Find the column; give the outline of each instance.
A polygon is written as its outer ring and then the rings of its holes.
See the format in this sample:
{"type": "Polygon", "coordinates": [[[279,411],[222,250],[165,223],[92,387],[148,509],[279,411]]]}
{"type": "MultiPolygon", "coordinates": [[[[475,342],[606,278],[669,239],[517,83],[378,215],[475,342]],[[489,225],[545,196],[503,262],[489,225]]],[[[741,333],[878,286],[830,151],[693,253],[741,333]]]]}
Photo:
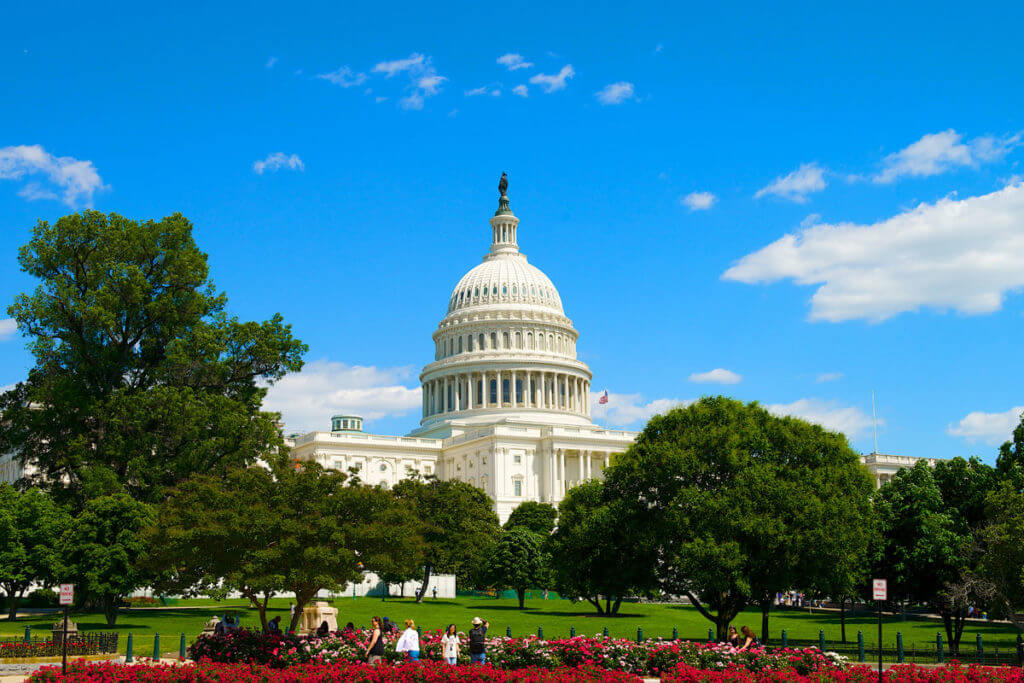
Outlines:
{"type": "Polygon", "coordinates": [[[609,467],[610,463],[610,453],[605,451],[604,456],[604,468],[606,469],[609,467]]]}
{"type": "Polygon", "coordinates": [[[587,473],[586,477],[588,480],[593,478],[592,465],[592,455],[589,450],[585,452],[586,464],[586,471],[587,473]]]}
{"type": "Polygon", "coordinates": [[[559,457],[559,468],[560,472],[559,481],[559,487],[560,497],[564,497],[566,489],[565,449],[558,449],[559,457]]]}
{"type": "Polygon", "coordinates": [[[513,370],[509,372],[511,376],[510,383],[510,402],[513,407],[518,407],[516,399],[516,388],[517,372],[513,370]]]}
{"type": "Polygon", "coordinates": [[[556,456],[555,451],[552,447],[550,454],[550,458],[548,462],[548,469],[549,473],[548,484],[548,496],[549,502],[555,503],[556,461],[556,456]]]}
{"type": "Polygon", "coordinates": [[[489,396],[488,373],[485,371],[481,372],[482,384],[482,408],[489,408],[489,396]]]}
{"type": "Polygon", "coordinates": [[[475,377],[474,373],[469,373],[468,377],[469,381],[468,393],[469,405],[469,409],[475,409],[476,405],[476,384],[475,377]]]}

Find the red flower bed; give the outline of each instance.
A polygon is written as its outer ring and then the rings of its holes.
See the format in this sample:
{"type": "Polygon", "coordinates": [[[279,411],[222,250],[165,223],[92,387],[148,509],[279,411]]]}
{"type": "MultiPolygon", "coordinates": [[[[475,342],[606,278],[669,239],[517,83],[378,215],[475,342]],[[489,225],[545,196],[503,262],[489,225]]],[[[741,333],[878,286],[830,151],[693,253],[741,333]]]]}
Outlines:
{"type": "Polygon", "coordinates": [[[396,665],[343,664],[327,665],[303,664],[281,670],[260,665],[225,664],[208,662],[178,666],[167,664],[154,666],[101,663],[73,663],[66,676],[62,676],[59,668],[50,667],[36,671],[28,680],[32,683],[59,681],[79,683],[208,683],[215,681],[246,683],[326,683],[330,682],[377,683],[438,683],[445,681],[468,683],[569,683],[575,681],[586,683],[639,683],[640,679],[633,675],[590,667],[547,669],[535,668],[504,670],[488,665],[464,665],[454,666],[429,661],[396,665]]]}
{"type": "MultiPolygon", "coordinates": [[[[804,675],[794,671],[753,671],[739,666],[731,667],[723,671],[710,671],[681,664],[662,675],[662,683],[765,683],[779,681],[790,683],[872,683],[878,680],[877,669],[865,666],[857,666],[842,670],[832,670],[804,675]]],[[[883,675],[885,683],[1024,683],[1024,672],[1020,668],[1004,667],[961,666],[957,661],[949,665],[934,667],[924,667],[913,665],[899,665],[886,670],[883,675]]]]}

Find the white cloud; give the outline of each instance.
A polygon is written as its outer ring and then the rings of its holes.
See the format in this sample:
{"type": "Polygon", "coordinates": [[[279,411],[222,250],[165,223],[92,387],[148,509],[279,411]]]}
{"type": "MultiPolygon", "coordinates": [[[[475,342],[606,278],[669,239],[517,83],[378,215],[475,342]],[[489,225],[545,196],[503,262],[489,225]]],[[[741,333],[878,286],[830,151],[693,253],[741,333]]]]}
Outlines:
{"type": "Polygon", "coordinates": [[[882,163],[882,170],[872,178],[877,183],[890,183],[904,176],[925,177],[940,174],[961,166],[976,166],[981,163],[1000,159],[1021,143],[1021,134],[999,138],[992,136],[983,136],[966,142],[962,142],[962,135],[952,129],[937,133],[928,134],[900,151],[886,157],[882,163]]]}
{"type": "Polygon", "coordinates": [[[80,205],[91,206],[94,193],[107,189],[92,162],[75,159],[71,157],[56,157],[45,151],[41,144],[0,147],[0,180],[21,180],[27,176],[42,175],[51,187],[35,181],[27,183],[19,192],[19,196],[29,200],[48,199],[59,199],[69,206],[74,207],[80,205]]]}
{"type": "MultiPolygon", "coordinates": [[[[854,406],[843,407],[834,401],[827,401],[815,398],[804,398],[788,404],[773,404],[764,406],[768,411],[776,415],[797,417],[819,425],[829,430],[841,432],[849,437],[854,437],[868,431],[872,426],[872,417],[854,406]]],[[[884,421],[879,419],[877,424],[882,425],[884,421]]]]}
{"type": "Polygon", "coordinates": [[[824,176],[824,169],[813,162],[802,164],[799,168],[785,176],[778,177],[771,183],[757,192],[754,198],[758,198],[770,194],[775,195],[785,199],[799,203],[807,202],[807,195],[825,189],[826,183],[824,176]]]}
{"type": "Polygon", "coordinates": [[[280,412],[288,430],[330,430],[330,416],[341,413],[354,413],[370,420],[404,415],[421,407],[421,389],[404,386],[403,382],[413,377],[413,367],[381,368],[369,366],[354,366],[322,359],[307,363],[302,372],[287,375],[270,388],[264,402],[264,410],[280,412]]]}
{"type": "Polygon", "coordinates": [[[732,371],[721,368],[717,368],[707,372],[691,374],[688,379],[692,382],[699,383],[736,384],[742,380],[742,376],[732,371]]]}
{"type": "Polygon", "coordinates": [[[434,96],[440,92],[440,86],[448,79],[438,74],[432,65],[430,58],[418,53],[413,53],[408,58],[378,63],[373,68],[373,73],[384,73],[388,79],[399,73],[407,73],[409,80],[409,94],[399,100],[399,106],[404,109],[411,110],[423,110],[426,98],[434,96]]]}
{"type": "Polygon", "coordinates": [[[717,199],[713,193],[709,192],[692,192],[680,198],[680,202],[686,206],[692,211],[707,210],[711,208],[717,199]]]}
{"type": "Polygon", "coordinates": [[[388,98],[384,96],[379,96],[375,97],[375,103],[381,103],[387,100],[388,100],[388,98]]]}
{"type": "Polygon", "coordinates": [[[274,171],[284,168],[292,170],[304,171],[304,164],[297,154],[286,155],[282,151],[269,154],[265,159],[255,161],[253,164],[254,171],[258,174],[263,174],[265,170],[274,171]]]}
{"type": "Polygon", "coordinates": [[[528,97],[528,88],[525,84],[521,84],[516,86],[512,89],[512,92],[517,95],[525,98],[528,97]]]}
{"type": "Polygon", "coordinates": [[[429,59],[423,55],[418,53],[413,53],[408,58],[390,61],[380,62],[373,67],[373,73],[384,73],[389,78],[399,73],[406,71],[411,71],[416,72],[423,69],[425,64],[429,63],[429,59]]]}
{"type": "Polygon", "coordinates": [[[654,415],[663,413],[676,407],[688,405],[692,400],[669,399],[665,398],[648,401],[640,394],[617,394],[608,392],[608,404],[601,406],[598,402],[603,392],[591,393],[591,415],[595,422],[603,423],[607,412],[607,422],[614,426],[638,426],[638,423],[644,422],[654,415]]]}
{"type": "Polygon", "coordinates": [[[617,105],[628,99],[634,98],[634,85],[629,82],[618,82],[606,85],[603,89],[595,93],[595,96],[602,105],[617,105]]]}
{"type": "Polygon", "coordinates": [[[572,65],[566,65],[556,75],[538,74],[534,75],[529,79],[529,83],[540,86],[544,92],[548,94],[565,89],[567,85],[567,81],[575,75],[572,65]]]}
{"type": "Polygon", "coordinates": [[[17,325],[15,319],[11,318],[0,319],[0,341],[6,340],[14,335],[17,330],[17,325]]]}
{"type": "Polygon", "coordinates": [[[335,71],[316,75],[317,78],[326,80],[343,88],[347,88],[360,85],[367,80],[367,74],[354,72],[349,66],[341,66],[335,71]]]}
{"type": "Polygon", "coordinates": [[[827,372],[818,374],[815,380],[816,383],[824,383],[828,382],[837,381],[844,377],[844,373],[840,372],[827,372]]]}
{"type": "Polygon", "coordinates": [[[976,442],[981,441],[989,445],[998,445],[1010,439],[1014,429],[1019,423],[1024,410],[1024,406],[1016,406],[1002,413],[971,412],[954,425],[947,426],[947,433],[963,438],[969,442],[976,442]]]}
{"type": "Polygon", "coordinates": [[[482,86],[464,92],[465,97],[487,95],[496,97],[501,95],[501,90],[497,88],[493,88],[489,86],[482,86]]]}
{"type": "Polygon", "coordinates": [[[265,64],[265,68],[269,69],[273,68],[278,61],[277,57],[271,56],[265,64]]]}
{"type": "Polygon", "coordinates": [[[507,67],[509,71],[514,71],[520,69],[532,67],[533,63],[525,61],[525,59],[520,55],[516,53],[508,53],[497,58],[497,63],[507,67]]]}
{"type": "Polygon", "coordinates": [[[1020,268],[1019,255],[1024,252],[1024,184],[1017,184],[989,194],[958,200],[946,198],[931,204],[925,203],[875,224],[820,224],[788,234],[757,251],[743,257],[723,274],[721,278],[759,285],[789,278],[800,285],[820,285],[811,298],[810,319],[834,322],[853,319],[880,321],[895,315],[924,307],[942,311],[952,309],[963,314],[986,314],[1000,309],[1006,294],[1024,289],[1024,268],[1020,268]]]}

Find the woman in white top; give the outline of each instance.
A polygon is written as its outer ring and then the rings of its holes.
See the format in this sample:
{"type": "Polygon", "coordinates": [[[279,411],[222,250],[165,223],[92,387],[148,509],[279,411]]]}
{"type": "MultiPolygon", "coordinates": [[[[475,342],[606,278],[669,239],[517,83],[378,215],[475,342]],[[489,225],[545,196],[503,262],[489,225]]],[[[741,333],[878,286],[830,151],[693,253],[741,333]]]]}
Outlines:
{"type": "Polygon", "coordinates": [[[396,647],[396,652],[406,652],[409,661],[418,661],[420,648],[419,641],[419,634],[415,627],[414,621],[410,619],[406,619],[404,623],[406,627],[398,641],[396,647]]]}
{"type": "Polygon", "coordinates": [[[459,649],[459,639],[457,633],[455,624],[450,624],[447,628],[445,634],[441,636],[441,641],[443,648],[443,655],[444,659],[448,664],[453,665],[457,664],[459,649]]]}

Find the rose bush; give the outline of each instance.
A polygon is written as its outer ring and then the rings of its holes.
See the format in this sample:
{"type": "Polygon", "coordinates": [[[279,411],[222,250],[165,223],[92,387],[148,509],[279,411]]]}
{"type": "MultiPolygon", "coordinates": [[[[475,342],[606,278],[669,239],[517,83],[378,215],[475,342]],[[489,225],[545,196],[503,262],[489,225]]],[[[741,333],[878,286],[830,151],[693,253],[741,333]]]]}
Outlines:
{"type": "Polygon", "coordinates": [[[569,683],[576,680],[585,683],[640,683],[634,675],[591,667],[559,668],[554,669],[536,668],[505,670],[489,665],[451,665],[430,661],[389,666],[372,666],[368,664],[304,664],[281,669],[260,665],[227,664],[206,661],[178,666],[167,664],[153,666],[100,663],[72,663],[66,676],[62,676],[59,668],[50,667],[36,671],[27,679],[32,683],[61,681],[71,683],[208,683],[213,680],[238,683],[323,683],[344,681],[358,683],[432,683],[444,681],[457,681],[467,683],[569,683]]]}
{"type": "MultiPolygon", "coordinates": [[[[486,645],[487,663],[508,670],[535,667],[550,669],[568,667],[587,666],[642,675],[656,675],[682,664],[701,670],[724,671],[733,665],[751,671],[792,671],[800,675],[846,668],[846,659],[832,653],[823,653],[815,648],[799,649],[758,649],[740,652],[728,645],[699,642],[654,639],[641,642],[600,636],[578,636],[567,639],[543,640],[530,636],[515,638],[502,636],[488,639],[486,645]]],[[[202,636],[189,648],[190,659],[229,663],[255,663],[280,668],[308,663],[325,664],[362,661],[366,643],[370,635],[368,631],[339,632],[322,638],[291,635],[265,635],[245,630],[221,636],[202,636]]],[[[420,658],[427,661],[442,661],[441,631],[422,632],[420,658]]],[[[396,636],[386,636],[384,640],[384,660],[393,663],[404,661],[404,655],[395,651],[396,636]]],[[[469,663],[468,646],[465,634],[460,634],[459,663],[469,663]]]]}

